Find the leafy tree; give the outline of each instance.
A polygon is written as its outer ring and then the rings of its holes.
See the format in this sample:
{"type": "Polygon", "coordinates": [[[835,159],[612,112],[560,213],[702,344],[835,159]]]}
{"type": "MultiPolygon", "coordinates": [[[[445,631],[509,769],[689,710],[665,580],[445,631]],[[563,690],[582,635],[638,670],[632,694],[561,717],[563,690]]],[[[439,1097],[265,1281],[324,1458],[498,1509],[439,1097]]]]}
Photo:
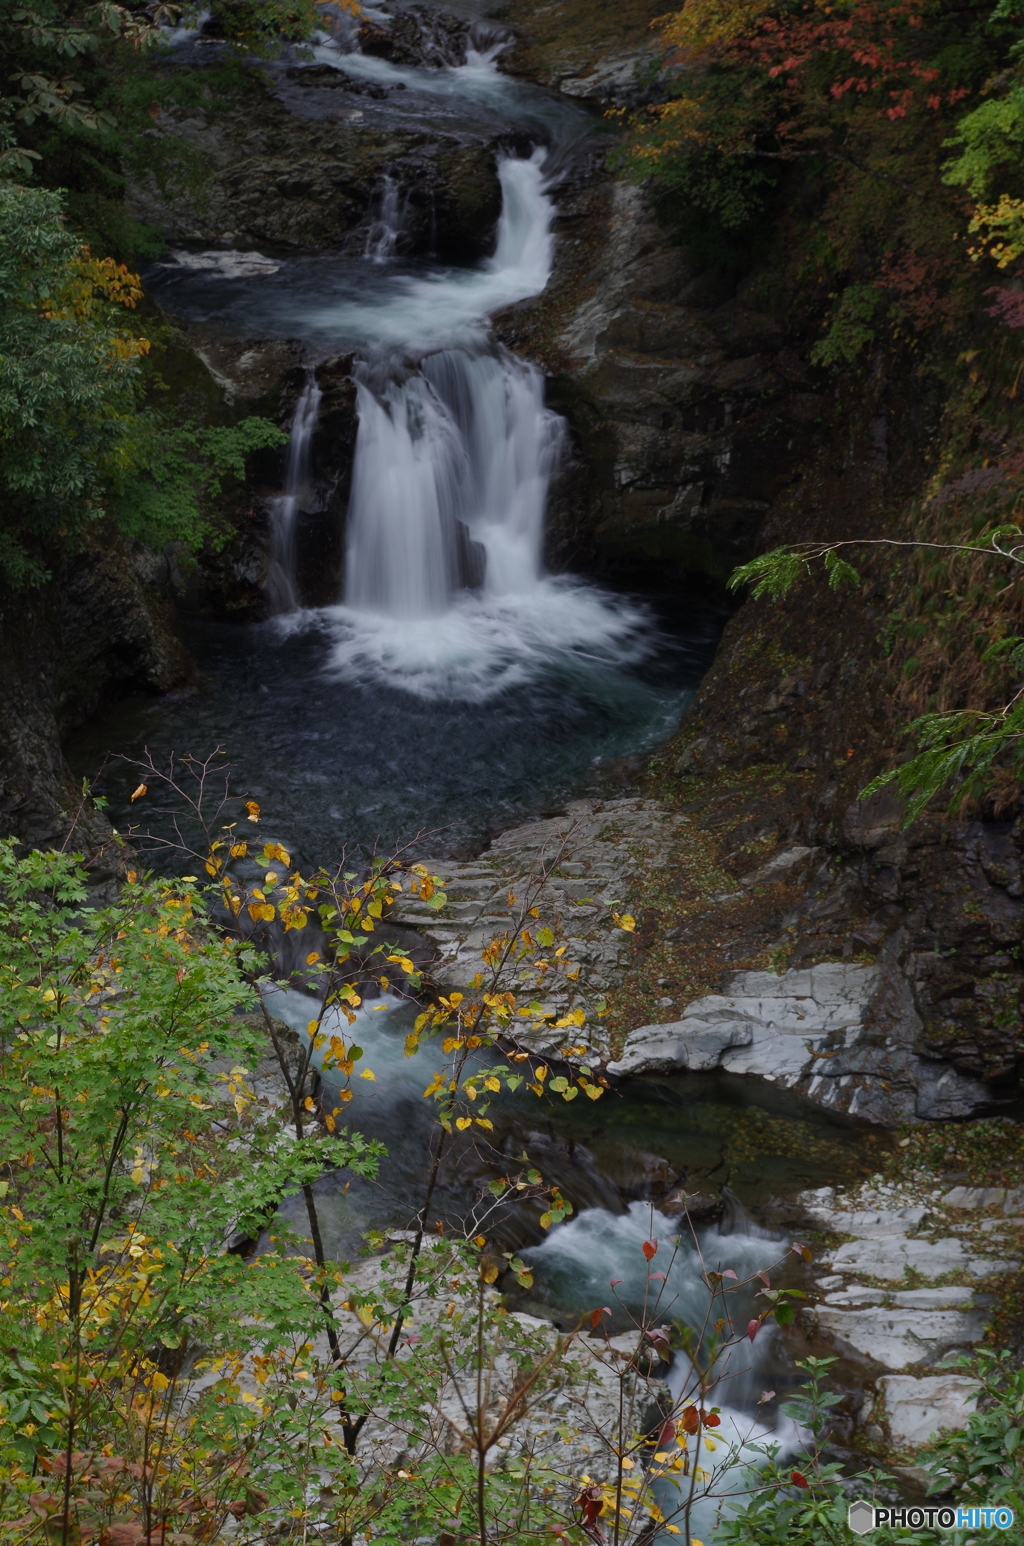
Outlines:
{"type": "Polygon", "coordinates": [[[37,584],[46,577],[56,548],[72,548],[88,524],[108,515],[128,536],[162,545],[175,541],[193,549],[218,532],[210,507],[226,477],[242,478],[246,453],[282,442],[283,434],[271,422],[253,417],[232,428],[175,425],[144,403],[146,381],[142,366],[151,344],[128,326],[126,316],[142,295],[138,279],[111,259],[96,259],[65,225],[59,194],[3,181],[0,185],[0,491],[0,570],[13,584],[37,584]]]}
{"type": "MultiPolygon", "coordinates": [[[[260,1401],[240,1402],[237,1383],[246,1354],[256,1349],[265,1384],[299,1379],[322,1320],[317,1269],[271,1248],[247,1262],[223,1249],[233,1229],[258,1231],[269,1207],[321,1170],[328,1158],[317,1136],[286,1142],[278,1119],[255,1104],[242,1072],[259,1052],[254,1032],[234,1012],[251,1002],[244,949],[212,933],[193,886],[128,882],[116,903],[102,910],[85,905],[85,877],[72,858],[56,854],[16,858],[11,844],[0,844],[0,1162],[3,1168],[0,1243],[4,1344],[0,1365],[0,1505],[8,1529],[19,1501],[30,1508],[18,1534],[35,1527],[62,1543],[110,1526],[121,1510],[142,1523],[123,1541],[161,1538],[171,1515],[202,1516],[201,1534],[273,1495],[295,1503],[294,1477],[282,1462],[290,1441],[286,1405],[266,1424],[260,1401]],[[245,1463],[257,1434],[262,1445],[259,1469],[245,1463]],[[51,1484],[41,1489],[30,1477],[40,1466],[51,1484]],[[179,1405],[186,1380],[193,1397],[179,1405]]],[[[330,1143],[329,1163],[373,1174],[376,1152],[356,1135],[330,1143]]]]}

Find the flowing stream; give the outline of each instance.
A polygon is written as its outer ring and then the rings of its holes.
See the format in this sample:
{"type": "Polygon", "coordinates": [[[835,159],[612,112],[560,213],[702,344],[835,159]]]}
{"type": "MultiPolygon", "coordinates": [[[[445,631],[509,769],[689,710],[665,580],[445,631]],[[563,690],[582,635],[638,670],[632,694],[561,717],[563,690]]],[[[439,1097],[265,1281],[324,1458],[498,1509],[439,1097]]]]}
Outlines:
{"type": "MultiPolygon", "coordinates": [[[[300,863],[333,862],[342,849],[388,847],[424,832],[419,849],[432,855],[477,851],[489,835],[599,782],[608,763],[652,746],[672,731],[712,657],[722,614],[690,598],[640,600],[544,570],[543,543],[548,490],[566,455],[565,424],[546,405],[542,372],[492,339],[489,315],[543,291],[551,274],[558,177],[573,146],[601,131],[577,106],[501,75],[495,65],[502,42],[472,34],[465,63],[406,69],[353,51],[351,37],[321,37],[312,62],[400,90],[385,106],[392,122],[452,121],[515,131],[498,162],[503,201],[492,258],[466,268],[402,256],[403,190],[388,173],[373,192],[362,256],[182,250],[146,270],[150,292],[172,314],[238,336],[300,339],[310,362],[295,410],[281,491],[270,504],[269,621],[241,626],[193,620],[188,638],[203,673],[197,688],[155,702],[142,698],[121,703],[70,748],[76,771],[91,777],[105,752],[202,753],[219,743],[230,748],[237,787],[257,798],[300,863]],[[322,399],[317,364],[354,352],[358,426],[345,540],[344,593],[330,606],[303,606],[296,547],[298,515],[316,504],[311,455],[322,399]]],[[[793,1100],[722,1077],[682,1076],[631,1084],[585,1112],[516,1099],[497,1103],[491,1156],[456,1141],[441,1181],[439,1211],[466,1223],[481,1181],[522,1150],[573,1200],[578,1215],[545,1238],[534,1222],[510,1216],[501,1226],[509,1243],[532,1254],[537,1284],[527,1309],[569,1318],[606,1300],[610,1278],[625,1277],[624,1303],[637,1299],[641,1240],[653,1232],[668,1240],[678,1225],[654,1212],[651,1176],[659,1166],[691,1187],[731,1185],[748,1205],[862,1167],[859,1137],[793,1100]]],[[[357,1089],[350,1118],[390,1150],[378,1183],[319,1181],[328,1249],[344,1257],[367,1228],[407,1227],[419,1204],[430,1113],[421,1096],[431,1055],[401,1056],[409,1010],[383,999],[363,1008],[357,1034],[378,1082],[357,1089]]],[[[711,1226],[701,1232],[703,1250],[737,1268],[765,1266],[780,1249],[776,1242],[711,1226]]],[[[768,1365],[781,1392],[789,1375],[767,1335],[732,1401],[737,1425],[758,1411],[752,1383],[768,1365]]],[[[696,1315],[697,1256],[684,1241],[673,1258],[670,1317],[696,1315]]],[[[102,783],[117,824],[127,826],[135,773],[112,764],[102,783]]],[[[279,993],[272,1010],[302,1030],[316,1008],[300,992],[279,993]]],[[[149,820],[170,820],[153,791],[149,820]]]]}

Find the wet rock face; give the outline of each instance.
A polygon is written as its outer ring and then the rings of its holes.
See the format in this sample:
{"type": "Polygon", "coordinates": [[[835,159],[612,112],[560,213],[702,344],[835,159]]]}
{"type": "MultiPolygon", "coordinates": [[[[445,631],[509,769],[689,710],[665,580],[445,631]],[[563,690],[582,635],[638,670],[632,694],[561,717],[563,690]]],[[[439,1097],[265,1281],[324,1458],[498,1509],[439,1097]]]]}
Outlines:
{"type": "Polygon", "coordinates": [[[568,419],[574,438],[574,464],[554,497],[552,544],[576,551],[579,563],[629,581],[657,575],[662,585],[698,574],[722,581],[752,550],[769,505],[790,476],[793,446],[806,450],[822,407],[777,319],[701,271],[658,225],[646,191],[625,183],[597,179],[568,194],[559,202],[559,266],[545,297],[518,308],[498,324],[513,347],[536,348],[553,372],[551,401],[568,419]]]}
{"type": "Polygon", "coordinates": [[[467,21],[446,11],[428,6],[412,5],[400,10],[385,26],[376,21],[365,22],[359,29],[359,45],[363,53],[385,58],[396,64],[426,67],[458,66],[464,64],[471,28],[467,21]]]}
{"type": "Polygon", "coordinates": [[[391,174],[408,193],[404,249],[427,252],[434,245],[441,256],[473,258],[488,250],[501,202],[492,145],[483,136],[460,138],[379,123],[365,125],[358,95],[365,86],[328,67],[308,67],[254,78],[250,99],[206,115],[163,114],[152,131],[163,152],[179,145],[191,160],[188,188],[161,183],[155,174],[130,180],[127,201],[136,218],[157,226],[170,241],[227,241],[362,252],[370,222],[372,200],[385,173],[391,174]]]}
{"type": "Polygon", "coordinates": [[[4,663],[4,691],[0,696],[0,816],[3,832],[32,847],[61,847],[76,816],[75,847],[88,854],[94,883],[102,889],[116,873],[122,859],[105,820],[95,812],[81,810],[81,794],[61,754],[61,735],[83,723],[105,700],[138,690],[165,691],[190,679],[192,665],[172,629],[168,564],[145,549],[112,540],[110,532],[93,532],[78,552],[57,559],[53,580],[33,591],[0,590],[0,654],[4,663]]]}

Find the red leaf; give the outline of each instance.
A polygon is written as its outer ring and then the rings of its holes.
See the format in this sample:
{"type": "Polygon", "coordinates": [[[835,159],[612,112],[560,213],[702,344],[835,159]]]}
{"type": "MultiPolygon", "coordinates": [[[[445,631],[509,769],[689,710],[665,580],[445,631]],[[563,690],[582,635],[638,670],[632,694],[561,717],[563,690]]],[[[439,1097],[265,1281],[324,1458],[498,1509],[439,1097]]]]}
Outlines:
{"type": "Polygon", "coordinates": [[[648,1275],[647,1281],[651,1281],[655,1280],[666,1281],[666,1275],[662,1273],[653,1273],[648,1275]]]}
{"type": "Polygon", "coordinates": [[[714,1428],[721,1425],[721,1418],[715,1411],[707,1412],[702,1408],[700,1414],[704,1427],[714,1428]]]}
{"type": "Polygon", "coordinates": [[[674,1440],[676,1435],[676,1426],[675,1422],[668,1420],[662,1424],[658,1436],[658,1443],[661,1448],[674,1440]]]}
{"type": "Polygon", "coordinates": [[[798,1471],[794,1470],[791,1474],[791,1479],[794,1484],[801,1489],[805,1489],[809,1488],[809,1483],[804,1475],[798,1471]]]}
{"type": "Polygon", "coordinates": [[[700,1417],[697,1408],[692,1405],[684,1408],[681,1418],[680,1424],[685,1432],[692,1435],[697,1433],[700,1425],[700,1417]]]}
{"type": "Polygon", "coordinates": [[[756,1276],[764,1283],[765,1287],[770,1289],[771,1285],[770,1279],[767,1273],[762,1271],[757,1273],[756,1276]]]}
{"type": "Polygon", "coordinates": [[[609,1315],[612,1313],[608,1306],[593,1310],[590,1314],[590,1323],[593,1328],[597,1328],[603,1315],[609,1315]]]}
{"type": "Polygon", "coordinates": [[[653,1350],[662,1362],[668,1363],[672,1362],[672,1353],[669,1339],[665,1331],[661,1329],[648,1330],[646,1335],[652,1345],[653,1350]]]}
{"type": "Polygon", "coordinates": [[[656,1254],[658,1249],[658,1242],[656,1238],[643,1242],[642,1247],[643,1254],[649,1263],[656,1254]]]}
{"type": "Polygon", "coordinates": [[[582,1527],[597,1539],[604,1540],[596,1527],[596,1523],[602,1512],[604,1507],[600,1489],[596,1486],[590,1486],[583,1490],[575,1501],[575,1506],[582,1511],[582,1527]]]}
{"type": "Polygon", "coordinates": [[[759,1399],[758,1405],[763,1404],[772,1399],[775,1395],[775,1390],[769,1390],[767,1391],[763,1391],[759,1399]]]}
{"type": "Polygon", "coordinates": [[[752,1318],[748,1323],[747,1330],[747,1335],[752,1344],[760,1328],[760,1320],[756,1318],[752,1318]]]}
{"type": "Polygon", "coordinates": [[[622,1283],[624,1280],[620,1278],[611,1280],[610,1287],[613,1288],[622,1283]]]}
{"type": "Polygon", "coordinates": [[[737,1275],[735,1271],[731,1269],[727,1269],[720,1274],[723,1279],[728,1278],[735,1280],[737,1280],[737,1275]]]}

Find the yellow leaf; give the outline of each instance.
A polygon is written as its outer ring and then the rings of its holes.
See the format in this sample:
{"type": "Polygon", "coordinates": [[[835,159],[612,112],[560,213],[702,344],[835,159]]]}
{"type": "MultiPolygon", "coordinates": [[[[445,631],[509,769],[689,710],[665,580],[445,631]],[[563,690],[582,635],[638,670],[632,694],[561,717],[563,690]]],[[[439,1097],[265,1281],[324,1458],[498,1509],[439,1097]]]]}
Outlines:
{"type": "Polygon", "coordinates": [[[303,1102],[304,1106],[307,1111],[315,1111],[315,1103],[311,1097],[307,1096],[303,1102]]]}
{"type": "Polygon", "coordinates": [[[631,932],[635,931],[636,925],[635,919],[629,914],[622,915],[612,912],[612,919],[619,928],[627,932],[631,932]]]}
{"type": "Polygon", "coordinates": [[[569,1086],[563,1093],[564,1100],[569,1101],[575,1099],[578,1093],[577,1087],[569,1086]]]}
{"type": "Polygon", "coordinates": [[[311,965],[320,960],[319,952],[313,951],[306,956],[306,964],[311,965]]]}
{"type": "Polygon", "coordinates": [[[169,1387],[170,1381],[165,1375],[156,1370],[152,1375],[150,1379],[151,1388],[160,1394],[169,1387]]]}
{"type": "Polygon", "coordinates": [[[472,1119],[468,1117],[461,1117],[456,1120],[456,1127],[461,1131],[471,1127],[472,1119]]]}
{"type": "Polygon", "coordinates": [[[138,1185],[143,1184],[145,1180],[145,1170],[141,1167],[135,1167],[131,1173],[131,1178],[134,1183],[138,1185]]]}
{"type": "Polygon", "coordinates": [[[365,1080],[375,1081],[375,1075],[372,1070],[368,1068],[364,1068],[360,1073],[360,1077],[365,1080]]]}
{"type": "Polygon", "coordinates": [[[492,1262],[488,1262],[481,1270],[481,1276],[484,1282],[488,1284],[493,1284],[497,1278],[499,1269],[496,1263],[492,1262]]]}
{"type": "Polygon", "coordinates": [[[140,783],[133,792],[130,798],[132,802],[146,795],[148,791],[148,786],[144,783],[140,783]]]}
{"type": "Polygon", "coordinates": [[[247,819],[254,823],[259,821],[260,817],[260,807],[258,803],[254,801],[245,801],[244,804],[248,814],[247,819]]]}
{"type": "Polygon", "coordinates": [[[333,1115],[328,1113],[324,1118],[325,1124],[329,1132],[333,1133],[336,1129],[336,1123],[333,1115]]]}
{"type": "Polygon", "coordinates": [[[344,1103],[350,1102],[353,1097],[353,1093],[351,1089],[346,1089],[339,1091],[338,1098],[344,1103]]]}
{"type": "Polygon", "coordinates": [[[602,1097],[603,1091],[602,1087],[596,1084],[588,1083],[581,1083],[581,1087],[591,1100],[596,1100],[602,1097]]]}
{"type": "Polygon", "coordinates": [[[541,1083],[546,1079],[548,1072],[548,1066],[541,1064],[535,1070],[535,1076],[537,1081],[541,1083]]]}
{"type": "Polygon", "coordinates": [[[236,858],[244,857],[247,852],[247,843],[243,841],[231,845],[229,849],[229,857],[236,858]]]}
{"type": "Polygon", "coordinates": [[[477,1125],[488,1130],[493,1130],[493,1124],[489,1119],[483,1118],[476,1118],[475,1120],[477,1125]]]}

